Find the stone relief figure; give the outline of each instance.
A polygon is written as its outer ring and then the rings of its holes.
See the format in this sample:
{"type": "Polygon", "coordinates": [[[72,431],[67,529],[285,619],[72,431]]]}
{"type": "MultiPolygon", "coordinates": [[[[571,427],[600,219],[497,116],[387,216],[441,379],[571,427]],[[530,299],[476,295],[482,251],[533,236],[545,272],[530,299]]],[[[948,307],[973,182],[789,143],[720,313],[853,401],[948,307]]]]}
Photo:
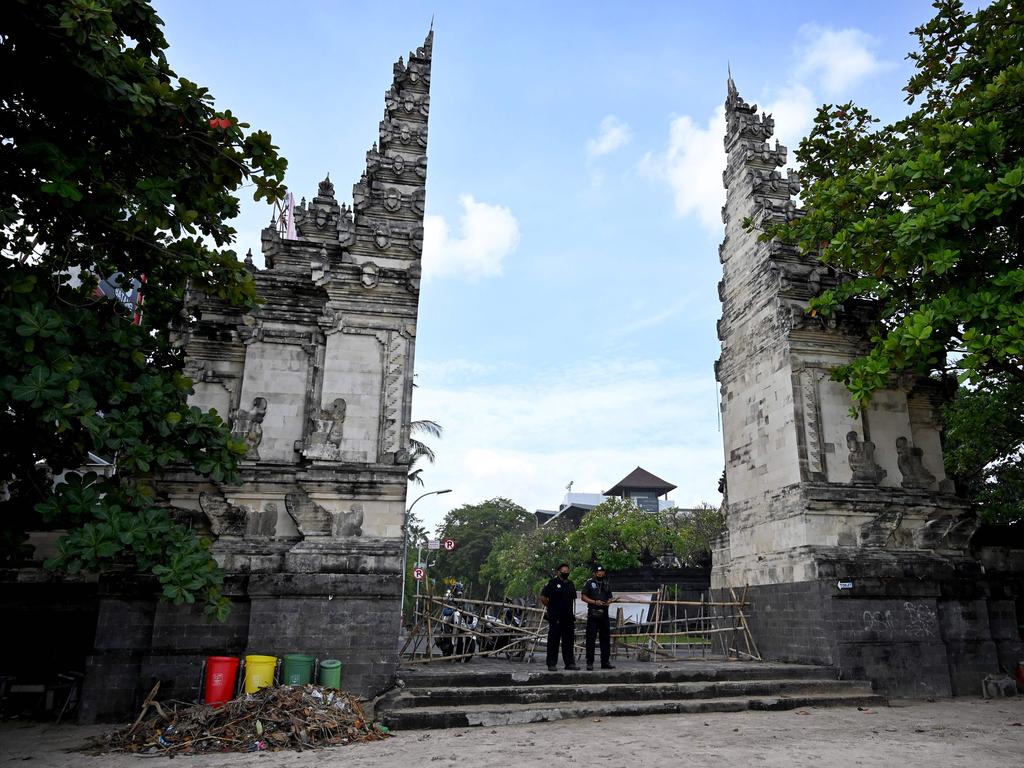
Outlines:
{"type": "Polygon", "coordinates": [[[267,400],[263,397],[255,397],[252,404],[252,410],[238,409],[232,414],[231,420],[232,426],[231,433],[233,438],[243,440],[248,447],[244,458],[248,460],[260,460],[260,455],[258,450],[262,440],[262,424],[268,407],[267,400]]]}
{"type": "Polygon", "coordinates": [[[306,447],[303,453],[307,458],[313,458],[331,460],[338,460],[341,456],[341,444],[343,436],[343,429],[347,406],[346,401],[342,398],[335,398],[329,406],[317,408],[310,419],[311,425],[311,433],[306,443],[306,447]]]}
{"type": "Polygon", "coordinates": [[[888,472],[879,466],[874,459],[875,445],[871,440],[860,441],[858,433],[854,431],[849,431],[846,437],[849,453],[848,461],[853,474],[852,475],[851,484],[878,485],[888,472]]]}
{"type": "Polygon", "coordinates": [[[299,491],[286,494],[285,499],[285,506],[287,514],[292,518],[303,537],[313,537],[330,536],[333,525],[330,512],[312,500],[305,492],[299,491]]]}
{"type": "Polygon", "coordinates": [[[303,490],[286,494],[285,501],[286,511],[294,521],[301,534],[305,537],[338,537],[361,536],[364,517],[362,504],[354,503],[348,511],[331,511],[314,502],[303,490]]]}
{"type": "Polygon", "coordinates": [[[275,536],[278,516],[278,505],[270,501],[261,509],[253,510],[248,517],[246,532],[246,538],[271,538],[275,536]]]}
{"type": "Polygon", "coordinates": [[[388,248],[391,242],[391,231],[390,227],[386,221],[373,223],[373,241],[377,248],[383,250],[388,248]]]}
{"type": "Polygon", "coordinates": [[[368,262],[363,264],[361,271],[361,284],[366,288],[374,288],[379,284],[380,274],[380,268],[372,262],[368,262]]]}
{"type": "Polygon", "coordinates": [[[331,535],[334,537],[357,536],[362,536],[362,526],[364,518],[364,512],[361,504],[355,502],[352,506],[350,511],[342,511],[332,513],[331,535]]]}
{"type": "Polygon", "coordinates": [[[903,477],[902,482],[902,488],[919,489],[929,489],[935,481],[935,476],[923,466],[923,452],[921,448],[911,445],[906,437],[900,436],[896,441],[896,445],[898,457],[898,467],[903,477]]]}
{"type": "Polygon", "coordinates": [[[209,522],[212,533],[217,536],[240,537],[244,535],[249,511],[246,506],[235,506],[231,504],[221,495],[202,492],[199,497],[200,508],[209,522]]]}

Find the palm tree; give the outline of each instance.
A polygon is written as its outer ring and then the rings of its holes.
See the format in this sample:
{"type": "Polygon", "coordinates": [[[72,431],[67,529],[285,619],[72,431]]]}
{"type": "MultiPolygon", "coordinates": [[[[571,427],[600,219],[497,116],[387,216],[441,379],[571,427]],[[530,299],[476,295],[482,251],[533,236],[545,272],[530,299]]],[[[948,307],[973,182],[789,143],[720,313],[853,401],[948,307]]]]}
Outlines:
{"type": "Polygon", "coordinates": [[[411,435],[416,434],[421,434],[436,438],[441,438],[443,433],[443,427],[436,422],[429,420],[413,420],[410,425],[410,471],[408,475],[408,480],[421,486],[425,485],[422,476],[423,467],[415,468],[416,463],[423,457],[431,464],[435,463],[436,453],[427,444],[411,435]]]}

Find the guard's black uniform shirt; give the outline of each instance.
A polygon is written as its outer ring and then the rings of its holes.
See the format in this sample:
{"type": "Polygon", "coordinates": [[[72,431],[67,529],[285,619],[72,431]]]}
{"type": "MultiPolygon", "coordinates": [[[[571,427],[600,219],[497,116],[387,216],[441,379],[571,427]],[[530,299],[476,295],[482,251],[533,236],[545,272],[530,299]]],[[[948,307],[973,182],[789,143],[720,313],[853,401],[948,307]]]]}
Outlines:
{"type": "Polygon", "coordinates": [[[549,619],[559,620],[572,618],[577,594],[573,582],[569,579],[563,580],[556,576],[549,581],[540,594],[550,600],[547,607],[549,619]]]}
{"type": "MultiPolygon", "coordinates": [[[[588,598],[604,602],[610,601],[612,597],[612,591],[609,583],[607,579],[603,579],[589,578],[582,589],[582,594],[588,598]]],[[[606,606],[596,606],[588,603],[588,615],[594,614],[601,615],[605,614],[608,610],[606,606]]]]}

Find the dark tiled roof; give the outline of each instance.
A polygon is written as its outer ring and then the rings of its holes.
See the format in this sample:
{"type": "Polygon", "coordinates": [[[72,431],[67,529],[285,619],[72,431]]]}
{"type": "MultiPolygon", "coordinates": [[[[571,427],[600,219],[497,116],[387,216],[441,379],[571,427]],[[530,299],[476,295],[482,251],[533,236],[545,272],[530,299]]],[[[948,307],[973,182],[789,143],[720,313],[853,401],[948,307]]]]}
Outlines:
{"type": "Polygon", "coordinates": [[[657,491],[659,495],[674,490],[676,486],[667,482],[638,466],[636,469],[603,494],[607,496],[621,496],[625,490],[646,490],[657,491]]]}

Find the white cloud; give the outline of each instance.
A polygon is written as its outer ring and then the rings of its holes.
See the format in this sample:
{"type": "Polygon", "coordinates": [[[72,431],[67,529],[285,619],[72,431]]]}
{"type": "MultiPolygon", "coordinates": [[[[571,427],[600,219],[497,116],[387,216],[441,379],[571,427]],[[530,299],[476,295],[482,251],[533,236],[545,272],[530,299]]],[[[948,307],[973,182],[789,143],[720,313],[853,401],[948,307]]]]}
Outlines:
{"type": "Polygon", "coordinates": [[[650,176],[667,181],[673,191],[675,211],[681,217],[694,214],[708,231],[715,232],[721,229],[721,208],[725,200],[725,190],[721,181],[726,159],[722,144],[725,128],[724,107],[719,106],[706,122],[706,127],[702,127],[690,116],[675,117],[670,123],[668,148],[662,153],[648,153],[640,163],[641,170],[650,176]]]}
{"type": "Polygon", "coordinates": [[[799,31],[800,42],[797,48],[799,59],[796,73],[798,77],[815,77],[826,92],[845,96],[844,92],[860,80],[887,67],[877,59],[870,49],[877,43],[872,36],[860,30],[852,28],[838,30],[813,24],[804,24],[799,31]]]}
{"type": "Polygon", "coordinates": [[[592,160],[610,153],[629,143],[632,134],[629,125],[613,114],[609,114],[603,118],[600,125],[598,137],[587,140],[586,148],[588,159],[592,160]]]}
{"type": "Polygon", "coordinates": [[[694,305],[695,297],[689,294],[671,305],[641,316],[611,331],[611,335],[615,337],[622,337],[658,326],[677,315],[685,309],[694,305]]]}
{"type": "Polygon", "coordinates": [[[472,279],[502,275],[504,259],[518,246],[520,238],[519,224],[509,207],[478,202],[470,195],[461,195],[458,200],[463,210],[460,220],[460,235],[452,234],[445,219],[439,215],[427,215],[424,220],[423,268],[425,278],[455,275],[472,279]]]}
{"type": "MultiPolygon", "coordinates": [[[[775,137],[784,145],[793,150],[810,129],[818,104],[809,88],[801,83],[792,83],[769,94],[766,102],[763,106],[763,111],[773,116],[775,123],[775,137]]],[[[789,155],[790,165],[794,164],[792,153],[789,155]]]]}
{"type": "Polygon", "coordinates": [[[717,486],[723,463],[721,440],[717,430],[716,386],[711,374],[696,376],[651,361],[636,363],[567,364],[558,370],[534,371],[528,380],[513,380],[505,374],[467,386],[453,378],[437,383],[421,379],[414,395],[414,417],[434,419],[444,426],[444,437],[431,443],[438,455],[437,464],[424,466],[425,489],[452,488],[453,493],[424,499],[418,507],[432,527],[448,509],[497,496],[506,496],[530,510],[557,508],[570,480],[575,492],[601,492],[639,465],[679,486],[669,497],[682,506],[718,501],[717,486]]]}

